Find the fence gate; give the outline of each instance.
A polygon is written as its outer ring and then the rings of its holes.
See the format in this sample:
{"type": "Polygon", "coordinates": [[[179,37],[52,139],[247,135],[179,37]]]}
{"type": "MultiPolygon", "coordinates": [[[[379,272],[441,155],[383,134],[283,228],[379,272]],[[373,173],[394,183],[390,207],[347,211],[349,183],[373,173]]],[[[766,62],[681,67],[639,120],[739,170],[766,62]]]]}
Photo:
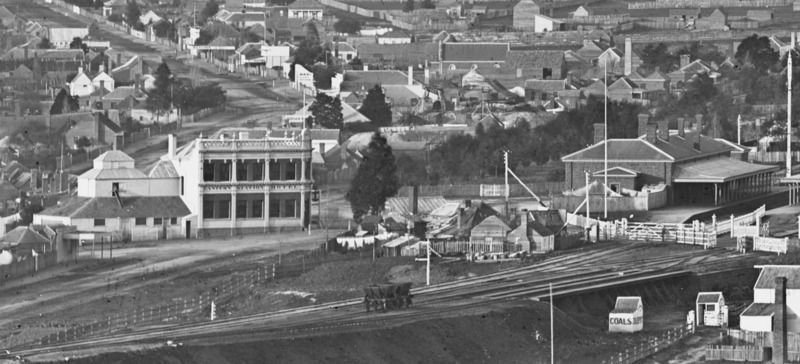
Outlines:
{"type": "Polygon", "coordinates": [[[775,252],[779,254],[786,254],[787,250],[788,242],[788,238],[776,238],[758,237],[754,237],[754,250],[759,251],[775,252]]]}

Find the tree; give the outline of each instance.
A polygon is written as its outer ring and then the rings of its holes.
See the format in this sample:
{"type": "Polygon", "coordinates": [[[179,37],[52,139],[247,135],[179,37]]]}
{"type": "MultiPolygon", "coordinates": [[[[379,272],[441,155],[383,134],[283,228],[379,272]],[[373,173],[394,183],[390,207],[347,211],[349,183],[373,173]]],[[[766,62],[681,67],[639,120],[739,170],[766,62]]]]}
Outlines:
{"type": "Polygon", "coordinates": [[[386,102],[385,95],[382,89],[379,85],[375,85],[372,89],[369,90],[365,99],[359,111],[370,120],[374,124],[378,126],[389,126],[392,121],[392,114],[390,106],[386,102]]]}
{"type": "Polygon", "coordinates": [[[414,0],[406,0],[403,5],[403,7],[402,11],[405,12],[410,12],[414,10],[415,8],[414,0]]]}
{"type": "Polygon", "coordinates": [[[135,0],[128,0],[125,13],[125,18],[126,22],[129,26],[134,27],[138,23],[141,16],[141,10],[138,4],[135,0]]]}
{"type": "Polygon", "coordinates": [[[75,141],[75,145],[77,148],[84,149],[89,147],[92,145],[92,141],[88,138],[84,136],[79,138],[75,141]]]}
{"type": "MultiPolygon", "coordinates": [[[[102,65],[107,66],[110,62],[110,57],[109,57],[103,52],[101,52],[101,53],[93,58],[90,63],[90,72],[98,72],[99,70],[100,65],[102,65]]],[[[110,70],[106,68],[105,72],[110,73],[110,70]]]]}
{"type": "Polygon", "coordinates": [[[54,115],[78,111],[79,109],[79,104],[77,98],[70,96],[66,90],[62,88],[56,96],[50,110],[50,114],[54,115]]]}
{"type": "Polygon", "coordinates": [[[776,65],[779,59],[779,54],[775,50],[771,48],[769,38],[753,34],[743,40],[737,48],[735,58],[740,62],[744,64],[749,64],[756,68],[759,72],[766,72],[776,65]]]}
{"type": "Polygon", "coordinates": [[[361,23],[357,20],[342,18],[334,24],[334,31],[341,33],[354,34],[358,33],[361,29],[361,23]]]}
{"type": "Polygon", "coordinates": [[[363,161],[360,165],[345,197],[350,203],[354,219],[359,219],[367,214],[378,214],[383,210],[387,198],[396,195],[399,189],[399,183],[395,161],[392,149],[388,144],[386,138],[379,133],[375,133],[363,154],[363,161]]]}
{"type": "Polygon", "coordinates": [[[205,24],[208,19],[212,17],[219,12],[219,6],[216,0],[209,0],[201,11],[199,20],[200,24],[205,24]]]}
{"type": "Polygon", "coordinates": [[[37,44],[37,48],[40,49],[49,49],[53,48],[53,46],[48,38],[45,37],[41,39],[41,41],[37,44]]]}
{"type": "Polygon", "coordinates": [[[33,203],[29,200],[25,198],[22,198],[20,212],[19,210],[20,219],[18,222],[19,226],[26,226],[32,224],[34,215],[44,210],[44,209],[41,205],[37,203],[33,203]]]}
{"type": "Polygon", "coordinates": [[[171,86],[173,76],[169,67],[166,62],[162,62],[158,67],[154,75],[155,76],[154,85],[155,88],[154,91],[164,95],[168,95],[170,91],[170,84],[171,86]]]}
{"type": "Polygon", "coordinates": [[[325,60],[325,50],[319,42],[318,40],[308,37],[303,40],[295,51],[294,57],[296,63],[300,64],[307,68],[319,61],[325,60]]]}
{"type": "Polygon", "coordinates": [[[402,185],[420,185],[428,181],[428,173],[426,169],[426,164],[424,161],[416,159],[406,154],[402,154],[397,157],[396,162],[399,180],[402,185]]]}
{"type": "Polygon", "coordinates": [[[670,53],[666,44],[662,43],[655,44],[651,43],[645,46],[641,53],[642,67],[652,70],[658,69],[663,72],[669,72],[675,69],[675,67],[678,62],[678,57],[670,53]]]}
{"type": "Polygon", "coordinates": [[[330,89],[332,86],[332,79],[336,74],[336,73],[333,67],[325,65],[318,65],[311,68],[314,75],[314,83],[317,88],[322,89],[330,89]]]}
{"type": "Polygon", "coordinates": [[[431,0],[423,0],[421,3],[421,8],[424,9],[434,9],[436,8],[435,3],[431,0]]]}
{"type": "Polygon", "coordinates": [[[104,5],[104,4],[103,0],[95,0],[93,6],[96,9],[101,9],[104,5]]]}
{"type": "Polygon", "coordinates": [[[195,41],[196,46],[197,45],[206,45],[210,43],[214,38],[213,39],[213,34],[205,30],[201,30],[199,36],[195,41]]]}
{"type": "Polygon", "coordinates": [[[88,53],[89,49],[87,45],[83,43],[83,39],[79,37],[74,37],[72,41],[70,42],[69,47],[71,49],[81,49],[85,52],[83,53],[88,53]]]}
{"type": "Polygon", "coordinates": [[[309,110],[314,121],[319,125],[325,128],[334,129],[340,129],[344,126],[343,119],[341,100],[338,96],[333,98],[324,93],[318,93],[309,110]]]}

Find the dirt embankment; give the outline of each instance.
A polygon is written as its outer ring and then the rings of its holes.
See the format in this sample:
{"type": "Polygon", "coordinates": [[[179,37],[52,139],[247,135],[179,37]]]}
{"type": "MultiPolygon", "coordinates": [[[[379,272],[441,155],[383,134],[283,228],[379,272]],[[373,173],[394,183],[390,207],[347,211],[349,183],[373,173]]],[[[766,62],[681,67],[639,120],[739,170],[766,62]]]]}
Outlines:
{"type": "MultiPolygon", "coordinates": [[[[487,311],[414,322],[402,326],[324,336],[308,337],[213,346],[189,346],[169,347],[143,352],[104,354],[96,357],[77,360],[78,363],[172,363],[210,363],[217,364],[278,362],[285,363],[503,363],[547,363],[550,355],[549,307],[546,303],[530,302],[515,302],[487,311]]],[[[613,352],[645,339],[639,336],[624,336],[608,334],[597,328],[587,328],[556,309],[555,316],[556,363],[598,363],[598,353],[613,352]]]]}

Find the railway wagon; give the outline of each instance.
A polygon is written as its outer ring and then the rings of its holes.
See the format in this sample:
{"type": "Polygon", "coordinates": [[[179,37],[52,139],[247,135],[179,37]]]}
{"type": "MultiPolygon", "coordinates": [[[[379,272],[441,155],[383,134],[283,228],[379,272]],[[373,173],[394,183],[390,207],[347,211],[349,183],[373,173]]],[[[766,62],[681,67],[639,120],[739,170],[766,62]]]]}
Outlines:
{"type": "Polygon", "coordinates": [[[382,309],[384,312],[388,309],[398,309],[404,306],[411,307],[413,295],[409,292],[413,283],[409,282],[398,284],[387,284],[371,285],[363,288],[365,293],[365,298],[364,300],[366,311],[382,309]]]}

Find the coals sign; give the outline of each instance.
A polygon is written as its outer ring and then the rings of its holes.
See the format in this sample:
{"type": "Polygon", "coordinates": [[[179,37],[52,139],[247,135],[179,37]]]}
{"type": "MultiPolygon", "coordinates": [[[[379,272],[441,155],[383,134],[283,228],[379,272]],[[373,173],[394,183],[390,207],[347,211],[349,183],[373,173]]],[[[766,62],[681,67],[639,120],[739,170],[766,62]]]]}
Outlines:
{"type": "Polygon", "coordinates": [[[609,324],[614,326],[619,325],[639,325],[643,323],[643,317],[639,316],[640,317],[610,317],[609,320],[609,324]]]}

